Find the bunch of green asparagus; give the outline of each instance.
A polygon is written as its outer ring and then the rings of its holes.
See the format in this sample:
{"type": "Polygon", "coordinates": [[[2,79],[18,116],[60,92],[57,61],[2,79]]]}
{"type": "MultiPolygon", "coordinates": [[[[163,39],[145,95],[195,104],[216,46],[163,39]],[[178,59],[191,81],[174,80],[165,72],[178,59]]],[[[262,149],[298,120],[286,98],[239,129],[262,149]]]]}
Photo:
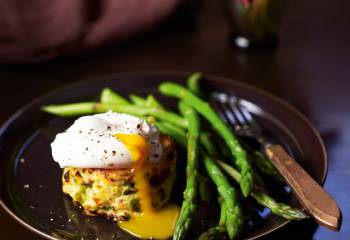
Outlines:
{"type": "Polygon", "coordinates": [[[233,179],[240,187],[240,193],[245,197],[249,196],[255,199],[257,203],[270,209],[272,213],[290,220],[299,220],[308,217],[303,212],[285,204],[276,202],[259,184],[262,180],[247,159],[248,153],[256,159],[256,166],[265,174],[269,175],[277,180],[281,181],[281,178],[270,162],[259,153],[252,151],[247,152],[247,148],[243,147],[230,129],[206,101],[201,98],[200,85],[201,73],[193,73],[187,80],[187,87],[171,82],[164,82],[159,86],[159,90],[162,94],[179,99],[179,113],[166,109],[153,95],[149,95],[145,98],[132,94],[127,99],[108,88],[104,89],[101,94],[100,102],[88,102],[43,106],[41,110],[61,117],[93,114],[111,110],[120,113],[127,113],[142,118],[158,127],[161,132],[170,136],[180,145],[187,149],[186,185],[180,214],[177,220],[173,237],[174,240],[184,239],[191,226],[192,222],[199,200],[199,189],[200,165],[204,167],[205,171],[216,187],[218,194],[218,203],[220,207],[220,218],[217,225],[202,233],[199,239],[203,240],[223,238],[225,236],[233,240],[238,234],[244,223],[243,214],[236,190],[227,177],[233,179]],[[213,131],[224,140],[229,150],[228,156],[232,163],[227,162],[211,139],[209,131],[213,131]],[[201,128],[203,119],[210,123],[210,128],[201,128]]]}

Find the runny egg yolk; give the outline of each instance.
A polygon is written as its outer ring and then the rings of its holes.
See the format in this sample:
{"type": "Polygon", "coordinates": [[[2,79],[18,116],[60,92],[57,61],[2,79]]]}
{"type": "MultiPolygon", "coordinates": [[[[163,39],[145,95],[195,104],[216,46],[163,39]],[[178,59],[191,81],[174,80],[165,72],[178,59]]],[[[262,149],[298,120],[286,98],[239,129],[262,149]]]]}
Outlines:
{"type": "Polygon", "coordinates": [[[145,176],[144,166],[147,164],[148,154],[148,145],[146,140],[141,135],[135,134],[116,134],[115,137],[124,143],[130,154],[134,168],[135,176],[135,186],[138,191],[138,194],[140,198],[141,210],[141,214],[128,220],[128,221],[118,223],[119,227],[120,227],[131,234],[137,237],[147,239],[166,239],[172,236],[176,220],[179,214],[179,208],[174,204],[169,204],[160,209],[155,209],[152,204],[150,185],[145,176]]]}

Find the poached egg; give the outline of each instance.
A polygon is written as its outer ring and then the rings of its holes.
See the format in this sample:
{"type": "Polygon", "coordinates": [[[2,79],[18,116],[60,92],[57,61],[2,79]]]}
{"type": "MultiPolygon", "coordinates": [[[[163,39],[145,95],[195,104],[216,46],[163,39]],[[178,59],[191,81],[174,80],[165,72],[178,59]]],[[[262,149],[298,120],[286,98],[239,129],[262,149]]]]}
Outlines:
{"type": "Polygon", "coordinates": [[[62,168],[70,167],[96,169],[94,168],[111,169],[117,169],[128,168],[133,169],[134,173],[135,186],[138,192],[140,198],[141,212],[138,216],[133,217],[127,221],[117,222],[121,228],[134,235],[141,238],[149,238],[164,239],[169,238],[173,234],[175,223],[179,213],[179,209],[176,205],[168,204],[160,209],[155,209],[152,204],[150,183],[145,176],[144,167],[161,162],[163,150],[159,140],[160,136],[159,130],[153,125],[151,125],[139,118],[126,114],[108,112],[105,113],[81,117],[75,121],[73,125],[63,132],[58,134],[51,145],[53,158],[62,168]]]}
{"type": "Polygon", "coordinates": [[[153,163],[159,163],[162,153],[162,147],[159,141],[159,132],[156,127],[147,123],[142,119],[126,114],[108,112],[105,113],[81,117],[74,122],[75,123],[62,133],[57,134],[55,139],[51,145],[53,158],[59,164],[61,168],[69,167],[86,168],[129,168],[133,167],[133,163],[141,159],[147,158],[147,160],[153,163]]]}

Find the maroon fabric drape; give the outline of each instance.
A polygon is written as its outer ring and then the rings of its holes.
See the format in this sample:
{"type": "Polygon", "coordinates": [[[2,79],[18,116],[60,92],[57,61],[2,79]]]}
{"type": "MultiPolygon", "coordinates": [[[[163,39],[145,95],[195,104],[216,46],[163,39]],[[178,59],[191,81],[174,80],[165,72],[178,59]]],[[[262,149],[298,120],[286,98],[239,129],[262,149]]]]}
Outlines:
{"type": "Polygon", "coordinates": [[[34,62],[50,58],[57,56],[96,48],[105,45],[121,41],[137,33],[145,31],[150,28],[169,15],[175,8],[179,0],[24,0],[4,0],[0,2],[0,63],[19,63],[34,62]]]}

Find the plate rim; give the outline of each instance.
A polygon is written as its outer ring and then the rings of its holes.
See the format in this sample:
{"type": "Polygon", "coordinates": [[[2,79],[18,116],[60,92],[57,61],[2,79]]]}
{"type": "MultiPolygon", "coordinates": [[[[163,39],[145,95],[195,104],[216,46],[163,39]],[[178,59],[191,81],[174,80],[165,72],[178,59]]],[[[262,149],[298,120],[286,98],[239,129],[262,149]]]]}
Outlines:
{"type": "MultiPolygon", "coordinates": [[[[99,75],[89,78],[83,78],[73,83],[64,85],[53,90],[49,90],[48,92],[37,97],[17,110],[4,122],[0,125],[0,138],[15,119],[17,119],[23,112],[42,100],[52,95],[71,88],[74,88],[96,82],[106,80],[110,80],[114,78],[131,77],[144,77],[155,76],[159,77],[164,76],[183,77],[185,78],[194,72],[187,71],[128,71],[123,72],[99,75]]],[[[328,158],[326,148],[320,134],[306,116],[285,100],[259,87],[240,81],[235,78],[228,77],[224,77],[208,74],[202,72],[204,78],[224,83],[224,84],[235,85],[240,87],[276,102],[297,116],[311,130],[317,141],[319,146],[321,147],[324,165],[325,166],[322,175],[320,185],[323,186],[326,180],[328,172],[328,158]]],[[[15,212],[10,209],[3,201],[0,195],[0,207],[5,210],[5,212],[20,224],[29,230],[47,239],[54,240],[58,239],[45,233],[34,227],[17,216],[15,212]]],[[[260,238],[260,237],[265,236],[281,228],[292,221],[284,219],[284,221],[265,232],[251,238],[251,240],[260,238]]]]}

